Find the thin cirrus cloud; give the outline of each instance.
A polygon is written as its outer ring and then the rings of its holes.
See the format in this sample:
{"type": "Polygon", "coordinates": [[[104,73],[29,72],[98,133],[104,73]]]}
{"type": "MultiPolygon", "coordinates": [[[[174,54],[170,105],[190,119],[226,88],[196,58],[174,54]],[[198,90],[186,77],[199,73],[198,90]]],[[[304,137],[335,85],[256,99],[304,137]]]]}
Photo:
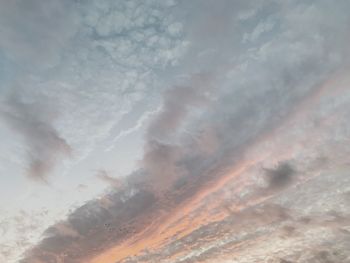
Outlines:
{"type": "MultiPolygon", "coordinates": [[[[47,262],[51,260],[79,262],[89,259],[93,262],[149,262],[156,261],[185,262],[208,261],[224,256],[225,247],[247,262],[261,262],[257,250],[251,251],[252,258],[235,250],[234,244],[249,238],[259,248],[258,238],[268,236],[275,245],[275,235],[292,237],[293,227],[305,228],[302,219],[306,212],[316,208],[318,203],[313,198],[327,198],[313,185],[327,185],[328,177],[307,176],[311,173],[319,174],[319,170],[308,168],[310,164],[302,154],[307,153],[313,158],[316,153],[308,149],[300,149],[300,145],[309,143],[312,150],[326,152],[335,163],[340,161],[332,155],[336,143],[331,140],[333,133],[347,135],[347,129],[333,130],[329,122],[341,125],[336,116],[319,117],[312,109],[322,112],[327,109],[335,115],[349,109],[336,98],[339,104],[332,103],[333,93],[327,87],[327,94],[323,85],[348,65],[348,28],[350,21],[346,11],[350,5],[344,0],[335,5],[327,1],[253,1],[250,5],[245,1],[221,1],[166,2],[166,8],[158,1],[150,1],[150,6],[160,6],[160,13],[154,14],[137,0],[126,7],[128,16],[136,12],[138,4],[159,22],[166,21],[165,14],[168,7],[182,20],[182,26],[172,23],[161,24],[167,33],[161,37],[151,37],[145,22],[134,21],[129,25],[127,16],[115,27],[117,7],[107,1],[82,11],[94,37],[94,46],[100,46],[98,56],[107,56],[110,63],[130,69],[137,66],[137,77],[146,68],[157,68],[151,75],[155,78],[160,74],[159,65],[166,64],[176,73],[168,82],[168,88],[158,86],[151,91],[162,95],[162,107],[148,124],[145,134],[144,154],[136,170],[125,178],[123,186],[87,203],[70,214],[65,221],[53,226],[45,232],[42,241],[26,252],[23,262],[47,262]],[[178,37],[181,27],[189,45],[183,60],[172,59],[171,48],[172,39],[178,37]],[[309,194],[315,205],[311,208],[311,201],[300,202],[296,192],[305,199],[309,194]],[[138,41],[156,44],[149,49],[137,45],[138,41]],[[267,180],[268,191],[261,191],[261,180],[267,180]],[[294,185],[304,185],[305,193],[293,189],[294,185]],[[240,198],[225,200],[228,192],[240,198]],[[277,232],[266,226],[274,223],[279,227],[277,232]],[[94,18],[105,11],[109,14],[103,19],[94,18]],[[176,79],[185,74],[185,81],[176,79]],[[259,170],[259,166],[272,168],[259,170]],[[161,57],[155,56],[159,49],[161,57]],[[288,228],[285,223],[294,225],[288,228]],[[233,229],[241,234],[235,235],[233,229]],[[294,145],[286,144],[290,140],[294,145]]],[[[327,215],[312,218],[311,230],[321,231],[327,215]]],[[[103,172],[97,177],[113,185],[114,179],[103,172]]],[[[312,244],[312,235],[305,230],[305,244],[312,244]]],[[[344,223],[334,219],[332,227],[344,228],[344,223]]],[[[148,100],[142,90],[137,99],[148,100]]],[[[339,238],[341,245],[346,242],[345,234],[339,238]]],[[[336,174],[340,181],[346,180],[341,174],[336,174]]],[[[87,56],[83,56],[84,65],[88,65],[87,56]]],[[[336,240],[328,231],[329,240],[336,240]]]]}

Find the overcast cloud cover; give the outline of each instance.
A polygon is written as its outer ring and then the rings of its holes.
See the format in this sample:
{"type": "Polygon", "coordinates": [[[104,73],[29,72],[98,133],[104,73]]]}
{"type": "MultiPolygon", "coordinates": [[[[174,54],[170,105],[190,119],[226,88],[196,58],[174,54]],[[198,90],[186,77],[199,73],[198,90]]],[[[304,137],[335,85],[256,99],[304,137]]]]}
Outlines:
{"type": "Polygon", "coordinates": [[[29,263],[46,262],[232,262],[318,262],[319,258],[328,258],[329,262],[348,262],[350,254],[345,248],[350,246],[349,226],[350,222],[348,160],[350,127],[346,117],[350,112],[349,52],[350,2],[346,0],[333,1],[327,0],[246,0],[124,0],[78,1],[0,0],[0,133],[1,137],[0,170],[2,192],[0,206],[0,261],[29,263]],[[337,243],[337,246],[326,248],[327,243],[337,243]]]}

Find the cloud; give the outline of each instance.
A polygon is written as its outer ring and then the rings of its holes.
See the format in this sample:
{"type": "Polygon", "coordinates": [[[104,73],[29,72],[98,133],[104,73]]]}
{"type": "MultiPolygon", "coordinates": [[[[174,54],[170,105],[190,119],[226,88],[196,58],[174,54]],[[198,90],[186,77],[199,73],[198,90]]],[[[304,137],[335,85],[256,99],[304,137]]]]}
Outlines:
{"type": "MultiPolygon", "coordinates": [[[[269,1],[266,5],[261,1],[254,1],[257,5],[248,5],[241,1],[235,1],[236,10],[232,1],[223,1],[202,5],[195,1],[190,4],[183,2],[180,9],[189,10],[188,31],[191,41],[195,41],[187,54],[190,62],[185,59],[183,68],[174,79],[183,73],[188,77],[184,84],[171,83],[170,88],[156,90],[164,96],[162,108],[150,123],[145,136],[144,154],[138,170],[127,178],[127,183],[118,191],[113,191],[99,200],[92,200],[68,216],[67,221],[82,238],[77,246],[69,246],[69,242],[53,242],[45,240],[28,253],[28,257],[39,258],[54,249],[52,257],[64,254],[75,259],[83,260],[94,248],[97,254],[108,246],[122,244],[126,239],[135,242],[154,232],[167,212],[174,211],[175,220],[185,215],[184,223],[167,236],[166,242],[178,235],[189,220],[196,220],[198,214],[188,216],[188,211],[196,211],[206,219],[216,211],[208,212],[211,204],[204,199],[203,205],[192,210],[183,208],[192,197],[196,202],[199,194],[205,195],[208,188],[234,167],[245,168],[246,163],[255,163],[245,154],[257,144],[262,142],[270,135],[278,136],[279,128],[296,112],[303,112],[303,106],[320,88],[321,84],[346,64],[347,39],[343,24],[350,25],[345,9],[332,5],[333,12],[328,12],[326,1],[301,3],[269,1]],[[231,12],[243,13],[235,18],[231,12]],[[214,17],[209,6],[215,8],[214,17]],[[324,21],[331,21],[325,28],[324,21]],[[201,207],[207,214],[200,214],[201,207]],[[335,38],[329,37],[330,30],[335,38]],[[248,44],[244,39],[250,39],[248,44]]],[[[132,51],[133,44],[119,37],[124,34],[129,37],[134,32],[133,28],[126,30],[124,24],[112,22],[121,14],[114,15],[112,11],[106,21],[95,28],[96,40],[115,61],[132,51]],[[114,36],[118,36],[119,42],[113,42],[114,36]]],[[[280,163],[275,169],[265,169],[270,188],[283,188],[293,180],[296,170],[290,163],[280,163]]],[[[274,219],[266,215],[265,221],[253,218],[263,225],[259,231],[267,235],[265,223],[273,223],[276,218],[285,217],[282,212],[274,207],[270,210],[276,212],[274,219]]],[[[177,221],[168,220],[172,223],[164,226],[163,231],[156,231],[157,235],[165,234],[177,221]]],[[[245,188],[244,179],[237,178],[237,188],[245,188]]],[[[136,66],[137,62],[131,54],[127,66],[136,66]]],[[[260,199],[269,198],[267,194],[261,198],[260,191],[253,201],[259,203],[260,199]]],[[[95,27],[98,20],[92,15],[89,20],[95,27]]],[[[100,179],[110,181],[110,175],[103,173],[100,179]]],[[[153,64],[145,57],[145,67],[153,64]]],[[[107,10],[108,6],[101,5],[99,10],[107,10]]],[[[137,24],[143,22],[134,22],[137,29],[144,27],[137,24]]],[[[123,247],[130,255],[134,255],[136,251],[130,251],[123,247]]],[[[148,33],[144,33],[140,37],[146,40],[148,33]]],[[[192,239],[198,235],[198,231],[193,231],[192,239]]],[[[216,229],[214,224],[205,229],[216,229]]],[[[344,1],[341,7],[349,7],[344,1]]],[[[158,39],[156,43],[164,43],[158,39]]]]}
{"type": "MultiPolygon", "coordinates": [[[[165,88],[157,73],[172,65],[176,65],[187,47],[187,42],[183,41],[183,24],[173,17],[175,1],[114,0],[90,1],[50,0],[43,2],[36,0],[0,0],[0,74],[8,83],[0,83],[0,103],[8,98],[4,91],[12,89],[14,83],[22,83],[22,87],[15,101],[27,109],[19,110],[10,101],[0,106],[5,113],[1,121],[12,126],[15,134],[21,134],[28,152],[24,165],[20,154],[22,140],[17,143],[9,142],[9,154],[0,160],[0,165],[7,174],[15,174],[6,178],[19,186],[13,191],[8,191],[8,195],[18,196],[21,188],[16,172],[23,166],[28,164],[27,175],[42,180],[47,180],[47,176],[53,173],[52,168],[68,155],[68,148],[74,149],[74,156],[59,170],[64,175],[53,178],[54,184],[59,181],[69,188],[67,178],[71,178],[79,185],[85,172],[76,173],[76,167],[86,169],[86,161],[78,162],[86,158],[94,159],[96,151],[102,151],[111,144],[110,138],[122,138],[142,126],[147,120],[147,116],[142,120],[143,112],[150,112],[157,107],[159,93],[165,88]],[[6,165],[11,155],[18,157],[20,168],[13,171],[12,165],[6,165]],[[130,122],[121,123],[124,115],[135,116],[130,122]],[[51,115],[51,110],[57,111],[58,117],[51,115]],[[141,110],[135,109],[141,104],[146,106],[141,110]],[[41,123],[37,128],[32,122],[41,123]],[[18,111],[19,118],[12,116],[18,111]]],[[[90,187],[80,195],[66,190],[64,198],[55,198],[55,204],[50,213],[58,210],[59,205],[65,206],[66,210],[80,199],[84,199],[96,192],[99,186],[90,187]],[[75,198],[69,199],[70,194],[75,198]]],[[[35,205],[50,202],[45,198],[40,198],[35,205]]],[[[28,208],[34,205],[29,201],[24,204],[28,208]]],[[[94,162],[90,162],[92,169],[96,169],[94,162]]],[[[126,157],[129,162],[134,155],[126,157]]],[[[45,189],[40,194],[47,196],[45,189]]],[[[17,226],[12,224],[11,228],[15,230],[17,226]]],[[[18,254],[22,250],[16,248],[18,254]]],[[[7,146],[4,138],[3,145],[7,146]]],[[[54,221],[48,218],[47,222],[54,221]]],[[[35,191],[31,188],[27,191],[35,191]]]]}
{"type": "Polygon", "coordinates": [[[116,189],[120,188],[122,185],[122,180],[120,178],[116,178],[109,175],[107,171],[103,170],[99,170],[96,176],[99,180],[100,180],[105,182],[112,187],[116,189]]]}
{"type": "Polygon", "coordinates": [[[62,236],[71,237],[76,238],[74,237],[79,237],[79,235],[68,223],[64,222],[59,222],[61,223],[58,223],[53,226],[52,226],[46,230],[46,235],[51,236],[62,236]]]}
{"type": "MultiPolygon", "coordinates": [[[[191,69],[186,68],[188,75],[197,70],[204,70],[211,74],[212,87],[207,98],[205,86],[210,78],[205,79],[202,85],[192,85],[190,80],[187,89],[176,87],[165,93],[163,99],[163,109],[150,125],[146,137],[145,155],[143,161],[150,174],[154,174],[159,179],[176,174],[186,176],[199,176],[213,170],[224,170],[240,159],[245,149],[282,123],[298,106],[304,99],[312,95],[322,82],[329,77],[331,73],[344,64],[339,54],[343,52],[338,43],[345,43],[346,38],[341,39],[343,28],[338,28],[335,24],[329,25],[337,32],[338,44],[329,38],[320,21],[310,21],[310,27],[306,30],[312,37],[303,37],[305,32],[299,32],[299,16],[295,15],[299,8],[299,4],[274,4],[257,5],[254,15],[243,21],[222,17],[225,22],[222,29],[227,35],[220,31],[216,32],[220,42],[229,41],[228,36],[232,34],[229,25],[236,30],[235,38],[230,39],[234,48],[217,45],[216,41],[207,40],[200,32],[209,21],[201,21],[206,17],[211,17],[202,6],[192,16],[203,24],[190,24],[190,30],[197,33],[192,35],[194,43],[192,48],[203,51],[213,50],[210,56],[197,56],[189,50],[195,65],[191,69]],[[205,150],[199,136],[209,131],[211,135],[211,141],[215,142],[214,151],[205,150]],[[254,26],[249,37],[255,40],[247,47],[241,44],[247,30],[247,20],[254,26]],[[211,101],[210,106],[205,106],[202,114],[195,116],[194,112],[200,111],[204,98],[208,100],[208,96],[211,101]],[[290,6],[287,19],[283,18],[288,5],[290,6]],[[262,31],[261,27],[266,24],[270,25],[262,31]],[[328,62],[320,64],[320,60],[328,62]],[[232,56],[232,61],[226,58],[232,56]],[[162,153],[166,147],[167,151],[162,153]]],[[[318,12],[325,16],[323,3],[318,6],[310,5],[310,12],[318,12]]],[[[220,1],[214,10],[221,10],[227,7],[227,1],[220,1]]],[[[244,12],[251,7],[238,1],[237,6],[241,6],[244,12]]],[[[311,13],[305,12],[302,17],[307,20],[311,13]]],[[[212,30],[210,26],[205,28],[208,31],[212,30]]]]}
{"type": "Polygon", "coordinates": [[[58,223],[46,230],[39,245],[31,250],[27,251],[26,256],[23,262],[31,262],[36,260],[39,262],[46,262],[50,260],[68,260],[73,262],[81,260],[83,257],[86,260],[97,251],[108,245],[108,242],[117,242],[124,239],[128,236],[143,230],[144,225],[150,220],[150,214],[156,201],[154,195],[150,192],[142,190],[134,190],[129,187],[124,187],[121,191],[110,193],[102,198],[90,201],[70,214],[66,221],[58,223]]]}
{"type": "Polygon", "coordinates": [[[148,173],[150,177],[152,185],[154,184],[154,187],[160,189],[164,187],[169,187],[169,184],[178,176],[183,175],[184,171],[182,171],[180,167],[178,167],[177,163],[180,159],[181,155],[181,149],[173,145],[167,144],[162,143],[157,141],[149,141],[145,150],[145,154],[142,161],[142,166],[148,173]]]}
{"type": "Polygon", "coordinates": [[[272,188],[272,189],[285,187],[287,185],[292,181],[294,176],[296,173],[295,169],[293,167],[290,163],[286,162],[283,162],[278,164],[276,168],[272,169],[263,169],[265,170],[265,174],[267,178],[268,182],[268,187],[272,188]]]}
{"type": "Polygon", "coordinates": [[[202,73],[192,75],[188,83],[183,86],[176,86],[164,92],[162,109],[152,121],[148,128],[147,135],[148,139],[156,139],[160,141],[167,141],[174,134],[180,132],[181,125],[184,123],[191,110],[202,106],[210,100],[209,93],[213,86],[210,74],[202,73]]]}
{"type": "Polygon", "coordinates": [[[105,150],[108,151],[112,150],[117,142],[121,139],[137,131],[143,127],[151,117],[152,116],[160,111],[160,107],[157,108],[157,109],[146,112],[137,120],[134,126],[127,129],[121,131],[114,137],[110,147],[109,147],[105,150]]]}
{"type": "Polygon", "coordinates": [[[50,113],[50,107],[44,103],[30,102],[26,102],[16,94],[12,94],[8,99],[5,106],[0,111],[1,117],[22,137],[26,144],[27,148],[27,154],[28,162],[27,175],[32,179],[46,181],[49,174],[55,166],[56,162],[63,157],[67,157],[71,154],[71,149],[67,142],[59,135],[53,124],[55,116],[50,113]]]}
{"type": "Polygon", "coordinates": [[[212,80],[210,74],[200,73],[202,74],[194,74],[191,78],[187,86],[176,86],[164,92],[162,109],[150,123],[146,133],[146,140],[144,150],[144,156],[141,164],[142,168],[146,170],[156,187],[168,187],[173,180],[178,177],[185,176],[186,171],[177,164],[183,157],[184,153],[181,147],[177,142],[179,140],[178,136],[184,128],[185,124],[189,117],[191,111],[200,109],[205,106],[210,102],[210,92],[213,87],[211,82],[212,80]]]}

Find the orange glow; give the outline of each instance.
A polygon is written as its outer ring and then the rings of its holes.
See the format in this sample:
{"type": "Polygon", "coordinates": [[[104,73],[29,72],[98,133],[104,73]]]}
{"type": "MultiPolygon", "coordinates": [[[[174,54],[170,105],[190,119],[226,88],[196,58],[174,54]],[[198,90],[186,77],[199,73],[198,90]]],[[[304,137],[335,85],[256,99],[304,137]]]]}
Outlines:
{"type": "MultiPolygon", "coordinates": [[[[239,211],[247,207],[253,206],[269,199],[272,195],[258,195],[240,204],[232,204],[228,207],[225,206],[225,199],[223,189],[228,185],[235,185],[235,192],[239,193],[246,187],[247,181],[242,175],[255,165],[261,163],[268,158],[269,161],[278,163],[282,158],[286,159],[293,155],[293,151],[290,147],[282,153],[271,152],[260,154],[251,154],[250,150],[252,150],[261,143],[266,141],[273,140],[278,131],[274,130],[271,132],[263,135],[250,145],[250,147],[245,151],[245,155],[251,158],[243,160],[223,176],[218,176],[218,181],[212,181],[207,184],[195,195],[190,200],[179,206],[166,215],[162,215],[142,232],[130,238],[124,242],[109,249],[92,259],[89,263],[113,263],[139,254],[144,250],[154,251],[161,248],[167,244],[174,238],[179,239],[188,235],[200,227],[213,222],[221,221],[231,214],[239,211]],[[205,202],[214,194],[218,194],[209,202],[205,202]]],[[[339,83],[349,82],[347,78],[342,74],[336,74],[335,77],[327,81],[306,98],[299,104],[295,106],[295,111],[291,113],[277,129],[284,128],[288,126],[291,122],[304,118],[305,114],[323,97],[326,92],[333,93],[337,93],[344,89],[346,85],[339,85],[339,83]]],[[[181,251],[173,254],[171,258],[173,259],[187,253],[189,251],[181,251]]]]}

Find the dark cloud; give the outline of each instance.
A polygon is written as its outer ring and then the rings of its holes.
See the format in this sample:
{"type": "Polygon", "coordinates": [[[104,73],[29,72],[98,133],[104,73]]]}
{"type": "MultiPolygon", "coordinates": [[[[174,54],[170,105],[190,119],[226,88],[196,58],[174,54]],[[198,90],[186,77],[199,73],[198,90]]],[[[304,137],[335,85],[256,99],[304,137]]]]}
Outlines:
{"type": "Polygon", "coordinates": [[[28,165],[27,174],[30,178],[37,180],[46,180],[49,173],[54,167],[57,161],[70,155],[71,149],[67,142],[60,136],[53,124],[53,122],[56,114],[50,113],[50,107],[46,103],[38,102],[26,102],[16,94],[13,94],[7,101],[5,105],[1,108],[0,115],[19,135],[21,135],[26,144],[27,148],[28,165]]]}
{"type": "Polygon", "coordinates": [[[282,188],[286,186],[290,183],[291,183],[294,178],[292,178],[296,175],[296,171],[295,169],[290,163],[286,162],[282,162],[278,164],[276,168],[270,169],[265,168],[264,170],[268,183],[268,187],[271,188],[275,189],[282,188]]]}
{"type": "Polygon", "coordinates": [[[81,262],[82,259],[87,259],[97,251],[101,251],[111,242],[117,243],[136,233],[142,232],[145,226],[149,224],[152,217],[152,212],[156,202],[154,194],[145,190],[134,190],[130,187],[126,187],[117,193],[113,192],[100,199],[90,201],[70,214],[65,222],[61,222],[47,229],[44,234],[44,238],[40,244],[32,250],[28,252],[23,262],[35,262],[35,260],[46,262],[47,258],[54,258],[57,260],[69,260],[69,262],[81,262]]]}

